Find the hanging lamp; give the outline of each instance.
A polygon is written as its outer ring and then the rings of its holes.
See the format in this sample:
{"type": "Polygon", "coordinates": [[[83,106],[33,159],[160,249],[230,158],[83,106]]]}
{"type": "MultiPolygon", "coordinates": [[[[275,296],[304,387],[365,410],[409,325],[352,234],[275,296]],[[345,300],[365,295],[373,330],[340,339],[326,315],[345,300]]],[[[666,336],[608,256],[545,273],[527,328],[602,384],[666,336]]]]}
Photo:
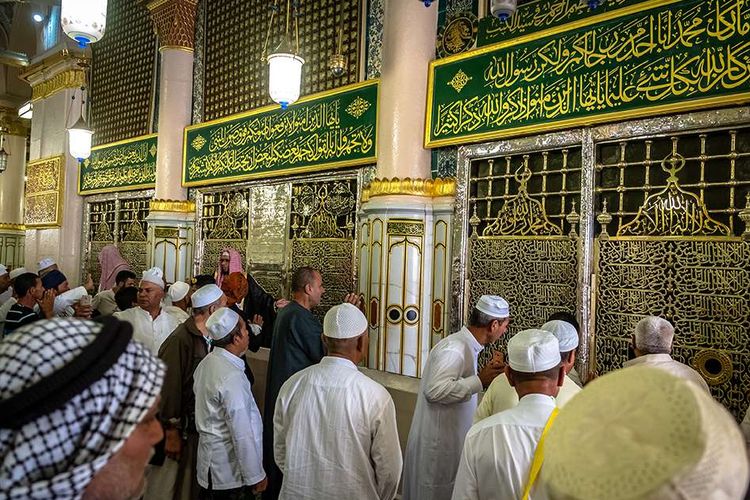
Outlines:
{"type": "Polygon", "coordinates": [[[78,42],[80,48],[84,48],[89,44],[99,41],[104,35],[106,26],[107,8],[107,0],[62,0],[61,9],[61,26],[66,35],[78,42]]]}
{"type": "MultiPolygon", "coordinates": [[[[84,115],[85,108],[84,107],[85,102],[83,98],[85,89],[83,85],[81,88],[81,103],[79,119],[72,126],[68,128],[68,148],[71,156],[77,158],[79,162],[89,158],[91,151],[93,131],[87,124],[84,115]]],[[[75,94],[71,100],[75,101],[75,94]]]]}
{"type": "MultiPolygon", "coordinates": [[[[299,54],[299,31],[298,27],[299,7],[298,1],[287,0],[286,19],[286,28],[281,42],[273,52],[266,57],[269,67],[269,94],[272,100],[280,105],[283,110],[299,99],[300,93],[302,70],[305,61],[299,54]],[[290,29],[290,22],[292,15],[294,19],[294,26],[295,42],[293,47],[290,29]]],[[[275,0],[272,10],[266,41],[267,44],[273,24],[274,18],[278,12],[278,0],[275,0]]]]}
{"type": "Polygon", "coordinates": [[[0,175],[5,171],[7,167],[9,154],[5,147],[5,134],[8,130],[4,128],[0,128],[0,175]]]}

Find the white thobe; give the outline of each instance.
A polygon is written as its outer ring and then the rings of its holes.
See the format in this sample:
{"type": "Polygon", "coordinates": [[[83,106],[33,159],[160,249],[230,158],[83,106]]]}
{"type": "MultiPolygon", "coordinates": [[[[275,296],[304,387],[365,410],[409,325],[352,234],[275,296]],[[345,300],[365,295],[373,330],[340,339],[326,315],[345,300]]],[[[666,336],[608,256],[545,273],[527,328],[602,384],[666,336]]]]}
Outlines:
{"type": "Polygon", "coordinates": [[[96,294],[92,301],[92,306],[94,310],[98,310],[101,315],[110,315],[118,310],[117,304],[115,300],[115,294],[113,290],[107,289],[96,294]]]}
{"type": "Polygon", "coordinates": [[[670,354],[663,353],[661,354],[651,354],[643,355],[627,361],[623,363],[623,368],[635,366],[643,366],[645,365],[660,369],[678,377],[695,383],[709,393],[711,392],[706,382],[703,378],[697,371],[690,367],[673,359],[670,354]]]}
{"type": "Polygon", "coordinates": [[[5,291],[1,293],[0,294],[0,306],[1,306],[11,299],[13,294],[13,290],[11,286],[5,291]]]}
{"type": "Polygon", "coordinates": [[[117,312],[113,315],[118,319],[129,322],[133,327],[133,339],[142,343],[155,355],[158,355],[159,348],[166,338],[176,329],[178,325],[188,319],[188,315],[183,311],[179,310],[175,311],[169,311],[162,308],[158,316],[154,318],[146,311],[139,307],[133,307],[125,311],[117,312]]]}
{"type": "MultiPolygon", "coordinates": [[[[479,404],[474,417],[474,424],[490,416],[515,407],[519,401],[515,388],[511,386],[505,374],[502,374],[494,379],[488,388],[479,404]]],[[[556,401],[557,406],[561,408],[574,396],[582,390],[573,380],[566,376],[557,396],[556,401]]]]}
{"type": "MultiPolygon", "coordinates": [[[[472,427],[466,437],[452,497],[453,500],[504,500],[521,499],[528,479],[536,448],[548,419],[556,405],[554,397],[542,394],[526,394],[515,407],[487,418],[472,427]]],[[[545,487],[538,487],[541,479],[537,478],[529,494],[529,500],[547,499],[545,487]]]]}
{"type": "Polygon", "coordinates": [[[318,363],[295,374],[285,382],[279,392],[274,415],[274,459],[284,475],[279,499],[302,500],[329,499],[369,499],[392,500],[395,496],[402,469],[402,458],[398,436],[394,403],[385,388],[360,372],[351,360],[328,356],[318,363]]]}
{"type": "Polygon", "coordinates": [[[262,420],[256,403],[252,395],[251,386],[244,372],[245,365],[241,358],[222,348],[216,348],[199,363],[194,373],[194,390],[196,399],[195,416],[199,439],[197,458],[197,480],[202,487],[207,488],[210,470],[212,490],[226,490],[257,484],[265,478],[262,462],[262,420]]]}
{"type": "Polygon", "coordinates": [[[477,395],[482,389],[482,384],[476,373],[477,357],[483,347],[466,327],[440,341],[431,351],[426,362],[408,439],[404,468],[403,500],[446,500],[450,498],[465,436],[472,424],[477,404],[477,395]]]}

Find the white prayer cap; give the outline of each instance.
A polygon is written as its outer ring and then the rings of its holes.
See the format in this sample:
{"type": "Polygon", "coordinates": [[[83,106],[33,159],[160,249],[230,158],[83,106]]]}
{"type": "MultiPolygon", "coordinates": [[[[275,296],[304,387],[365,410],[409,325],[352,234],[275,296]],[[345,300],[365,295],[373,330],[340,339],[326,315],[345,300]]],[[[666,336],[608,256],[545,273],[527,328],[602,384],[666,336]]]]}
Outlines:
{"type": "Polygon", "coordinates": [[[342,303],[331,308],[324,317],[323,334],[327,337],[335,339],[346,339],[358,337],[364,333],[367,328],[368,324],[367,320],[362,312],[356,307],[349,303],[342,303]]]}
{"type": "Polygon", "coordinates": [[[222,290],[216,284],[208,284],[198,289],[191,297],[191,304],[193,308],[205,307],[219,300],[223,294],[222,290]]]}
{"type": "Polygon", "coordinates": [[[163,271],[157,267],[153,267],[145,271],[143,271],[142,280],[148,282],[155,284],[163,289],[164,289],[163,271]]]}
{"type": "Polygon", "coordinates": [[[26,268],[24,267],[20,267],[12,270],[9,274],[11,280],[15,280],[20,275],[28,272],[26,268]]]}
{"type": "Polygon", "coordinates": [[[475,308],[493,318],[505,318],[509,317],[509,305],[507,301],[500,296],[490,295],[482,295],[476,304],[475,308]]]}
{"type": "Polygon", "coordinates": [[[39,261],[38,266],[38,270],[40,271],[50,267],[56,264],[56,262],[51,258],[44,258],[39,261]]]}
{"type": "Polygon", "coordinates": [[[218,340],[222,339],[231,333],[235,328],[240,320],[240,316],[232,310],[226,307],[222,307],[212,313],[206,322],[206,327],[209,333],[209,336],[214,340],[218,340]]]}
{"type": "Polygon", "coordinates": [[[187,283],[181,281],[177,281],[170,285],[168,292],[170,300],[174,303],[182,300],[186,296],[189,291],[190,287],[187,283]]]}
{"type": "Polygon", "coordinates": [[[667,353],[671,351],[674,334],[674,328],[670,322],[663,318],[655,316],[646,316],[638,322],[635,328],[635,347],[645,354],[654,353],[667,353]]]}
{"type": "Polygon", "coordinates": [[[559,343],[561,353],[566,353],[577,348],[579,344],[579,339],[578,334],[574,326],[565,321],[559,320],[552,320],[542,325],[541,329],[552,333],[557,339],[559,343]]]}
{"type": "Polygon", "coordinates": [[[572,498],[580,500],[606,499],[613,500],[742,499],[748,480],[748,464],[743,437],[733,417],[702,388],[662,370],[647,366],[637,366],[610,373],[593,381],[561,410],[547,437],[541,478],[551,499],[572,498]]]}
{"type": "Polygon", "coordinates": [[[508,341],[508,363],[514,371],[525,373],[536,373],[546,371],[559,365],[561,361],[559,343],[552,333],[545,330],[531,329],[519,332],[508,341]]]}
{"type": "Polygon", "coordinates": [[[8,274],[7,268],[4,265],[0,264],[0,277],[5,275],[8,274]]]}

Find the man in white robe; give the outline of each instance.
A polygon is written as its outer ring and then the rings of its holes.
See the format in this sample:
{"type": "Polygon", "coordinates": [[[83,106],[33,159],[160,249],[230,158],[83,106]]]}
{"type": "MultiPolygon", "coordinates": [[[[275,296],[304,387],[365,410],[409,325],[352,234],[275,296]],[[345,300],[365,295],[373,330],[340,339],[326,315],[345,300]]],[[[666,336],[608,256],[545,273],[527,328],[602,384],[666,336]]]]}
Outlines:
{"type": "Polygon", "coordinates": [[[249,336],[245,322],[231,309],[223,307],[213,313],[205,323],[214,348],[198,365],[194,374],[195,410],[196,426],[199,433],[197,476],[202,498],[221,499],[250,498],[266,489],[267,481],[262,461],[262,421],[257,405],[252,395],[250,383],[245,374],[243,358],[249,346],[249,336]]]}
{"type": "Polygon", "coordinates": [[[166,338],[183,322],[189,318],[186,312],[179,310],[166,310],[161,306],[165,295],[162,269],[155,267],[144,272],[139,285],[138,298],[138,306],[113,314],[117,318],[130,323],[133,327],[133,339],[144,344],[154,355],[158,355],[159,348],[166,338]]]}
{"type": "MultiPolygon", "coordinates": [[[[574,396],[580,392],[581,388],[568,376],[574,365],[576,352],[579,342],[578,333],[574,326],[564,320],[552,320],[542,325],[541,329],[548,331],[556,337],[560,346],[562,364],[566,374],[563,384],[556,397],[556,404],[560,409],[574,396]]],[[[477,409],[474,419],[474,424],[490,416],[514,407],[518,404],[519,400],[516,390],[510,384],[506,375],[502,374],[493,381],[485,393],[477,409]]]]}
{"type": "Polygon", "coordinates": [[[733,416],[698,385],[655,367],[644,365],[612,372],[593,381],[561,411],[546,439],[544,464],[541,470],[541,482],[550,499],[600,500],[605,499],[672,500],[698,499],[703,500],[743,500],[749,480],[748,461],[741,433],[733,416]]]}
{"type": "Polygon", "coordinates": [[[506,332],[509,321],[509,306],[505,300],[497,296],[481,296],[471,313],[468,326],[440,341],[430,352],[425,366],[407,443],[403,485],[403,500],[446,500],[451,497],[454,481],[465,436],[471,426],[477,403],[477,394],[502,372],[502,362],[492,359],[477,376],[477,356],[487,344],[497,341],[506,332]]]}
{"type": "Polygon", "coordinates": [[[532,462],[542,463],[543,453],[538,447],[542,437],[554,421],[557,411],[555,398],[566,374],[561,364],[559,342],[549,331],[532,329],[520,332],[508,341],[508,363],[505,370],[510,383],[515,389],[519,397],[518,406],[486,418],[471,428],[466,437],[453,493],[452,500],[478,500],[545,499],[544,488],[539,487],[536,474],[532,473],[532,462]]]}
{"type": "Polygon", "coordinates": [[[632,336],[632,346],[636,357],[623,363],[623,368],[646,365],[666,371],[676,376],[692,382],[696,384],[710,394],[708,385],[701,375],[691,367],[673,359],[671,356],[674,328],[670,322],[665,319],[654,316],[647,316],[639,321],[632,336]]]}
{"type": "Polygon", "coordinates": [[[356,367],[365,357],[368,344],[367,320],[360,310],[349,302],[330,308],[324,318],[323,337],[328,353],[319,363],[296,373],[283,384],[279,393],[274,413],[274,459],[284,475],[279,499],[300,500],[333,499],[368,499],[391,500],[395,497],[402,469],[402,459],[396,424],[395,406],[389,393],[379,384],[360,372],[356,367]]]}

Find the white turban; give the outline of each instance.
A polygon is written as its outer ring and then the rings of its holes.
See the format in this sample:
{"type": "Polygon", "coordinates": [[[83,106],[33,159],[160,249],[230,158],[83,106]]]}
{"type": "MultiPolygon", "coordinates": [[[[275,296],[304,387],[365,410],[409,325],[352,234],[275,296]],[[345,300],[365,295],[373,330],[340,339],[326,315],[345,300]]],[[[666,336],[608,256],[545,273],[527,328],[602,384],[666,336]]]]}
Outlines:
{"type": "Polygon", "coordinates": [[[132,327],[109,316],[101,322],[68,318],[38,321],[20,328],[0,342],[0,461],[3,471],[0,475],[0,497],[9,499],[79,498],[95,476],[121,447],[157,400],[165,372],[163,364],[142,345],[132,341],[132,327]]]}
{"type": "Polygon", "coordinates": [[[619,370],[594,380],[564,406],[551,428],[544,447],[545,458],[540,476],[551,499],[572,498],[579,500],[663,500],[742,499],[748,482],[748,462],[743,438],[734,418],[702,388],[659,369],[646,366],[638,366],[619,370]]]}

